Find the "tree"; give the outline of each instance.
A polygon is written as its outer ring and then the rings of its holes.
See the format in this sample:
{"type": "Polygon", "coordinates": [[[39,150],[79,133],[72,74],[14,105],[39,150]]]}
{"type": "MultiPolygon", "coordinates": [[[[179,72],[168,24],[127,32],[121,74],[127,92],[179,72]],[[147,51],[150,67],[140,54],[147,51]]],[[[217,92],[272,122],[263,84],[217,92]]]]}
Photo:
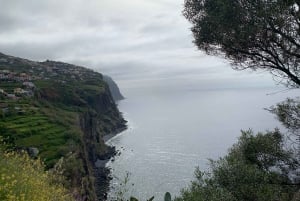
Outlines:
{"type": "Polygon", "coordinates": [[[284,101],[279,103],[275,106],[273,106],[268,109],[267,110],[276,115],[277,118],[288,131],[288,135],[290,140],[291,147],[295,148],[295,153],[297,156],[298,161],[300,162],[300,99],[299,97],[294,99],[289,98],[284,101]]]}
{"type": "Polygon", "coordinates": [[[294,134],[299,138],[300,138],[300,99],[299,97],[294,99],[289,98],[286,100],[277,104],[276,106],[273,106],[269,109],[267,110],[269,111],[277,116],[277,118],[289,131],[290,132],[294,134]]]}
{"type": "Polygon", "coordinates": [[[300,65],[300,12],[299,10],[300,0],[185,0],[183,14],[193,25],[192,30],[194,38],[194,42],[200,50],[205,50],[207,54],[219,55],[223,55],[232,62],[234,69],[245,69],[249,68],[254,70],[259,69],[267,70],[273,74],[277,81],[289,87],[296,88],[300,88],[300,75],[299,71],[300,65]]]}
{"type": "Polygon", "coordinates": [[[182,191],[181,196],[176,199],[176,201],[246,201],[273,201],[277,200],[284,201],[291,201],[297,194],[299,187],[292,180],[289,176],[289,172],[294,170],[298,164],[294,159],[292,153],[284,148],[284,136],[277,130],[272,132],[260,133],[254,135],[252,131],[243,131],[239,141],[230,150],[226,156],[216,161],[211,161],[211,172],[202,172],[196,169],[196,179],[189,188],[182,191]]]}

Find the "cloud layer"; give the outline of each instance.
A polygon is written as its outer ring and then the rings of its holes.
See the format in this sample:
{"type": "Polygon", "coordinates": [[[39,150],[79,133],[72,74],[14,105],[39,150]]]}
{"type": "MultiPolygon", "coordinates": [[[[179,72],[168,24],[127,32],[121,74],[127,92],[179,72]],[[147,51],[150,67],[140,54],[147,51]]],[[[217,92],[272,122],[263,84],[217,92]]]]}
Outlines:
{"type": "Polygon", "coordinates": [[[237,72],[232,70],[224,60],[213,57],[206,56],[194,47],[188,23],[181,14],[183,1],[179,0],[68,0],[61,1],[57,0],[8,0],[0,0],[0,52],[36,60],[44,60],[49,59],[65,61],[89,67],[104,73],[109,74],[115,79],[126,87],[135,87],[138,83],[142,86],[154,86],[159,83],[169,85],[178,83],[197,82],[206,87],[234,86],[252,84],[259,85],[270,84],[270,78],[254,75],[250,75],[246,72],[237,72]]]}

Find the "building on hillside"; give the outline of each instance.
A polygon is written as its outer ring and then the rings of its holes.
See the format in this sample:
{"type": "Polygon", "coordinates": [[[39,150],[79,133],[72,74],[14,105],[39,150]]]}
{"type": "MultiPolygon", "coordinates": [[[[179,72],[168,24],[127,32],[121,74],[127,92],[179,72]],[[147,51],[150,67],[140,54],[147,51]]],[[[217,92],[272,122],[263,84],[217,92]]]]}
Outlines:
{"type": "Polygon", "coordinates": [[[14,95],[16,94],[7,94],[7,97],[14,100],[18,99],[19,98],[14,95]]]}
{"type": "Polygon", "coordinates": [[[24,92],[25,91],[21,88],[15,88],[14,90],[14,94],[23,94],[24,92]]]}
{"type": "Polygon", "coordinates": [[[51,67],[46,67],[46,71],[49,73],[52,73],[53,72],[53,68],[51,67]]]}
{"type": "Polygon", "coordinates": [[[36,88],[35,84],[31,82],[23,82],[23,86],[26,86],[24,87],[32,89],[36,88]]]}
{"type": "Polygon", "coordinates": [[[7,63],[9,61],[5,58],[0,58],[0,62],[3,63],[7,63]]]}
{"type": "Polygon", "coordinates": [[[19,77],[17,78],[21,81],[28,81],[32,80],[31,76],[25,73],[20,73],[19,77]]]}
{"type": "Polygon", "coordinates": [[[1,70],[1,73],[7,74],[10,73],[10,70],[4,69],[5,70],[1,70]]]}

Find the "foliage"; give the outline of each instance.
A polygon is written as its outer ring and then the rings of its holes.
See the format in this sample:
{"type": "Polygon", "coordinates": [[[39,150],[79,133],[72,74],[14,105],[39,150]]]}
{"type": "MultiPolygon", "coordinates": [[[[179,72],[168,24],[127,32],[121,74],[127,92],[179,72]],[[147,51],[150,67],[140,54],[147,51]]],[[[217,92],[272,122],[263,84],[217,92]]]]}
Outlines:
{"type": "MultiPolygon", "coordinates": [[[[116,201],[139,201],[139,199],[131,195],[131,196],[129,195],[133,193],[130,190],[134,184],[130,182],[130,176],[131,176],[130,172],[126,172],[126,173],[123,179],[121,179],[117,177],[115,178],[119,181],[119,185],[117,186],[115,190],[114,197],[110,197],[109,200],[116,201]]],[[[171,194],[168,192],[166,192],[164,196],[164,201],[171,201],[171,194]]],[[[155,197],[153,195],[152,197],[146,200],[147,201],[154,201],[155,199],[155,197]]]]}
{"type": "MultiPolygon", "coordinates": [[[[284,127],[288,129],[288,133],[287,134],[289,139],[289,143],[291,148],[294,149],[295,157],[295,158],[298,162],[298,164],[300,164],[300,101],[299,96],[298,98],[292,99],[289,98],[284,101],[279,103],[275,106],[273,106],[268,109],[267,110],[276,115],[277,119],[281,122],[284,127]]],[[[294,177],[297,182],[297,179],[299,184],[300,182],[300,165],[296,171],[295,170],[295,175],[294,177]]]]}
{"type": "Polygon", "coordinates": [[[36,62],[5,55],[0,53],[2,60],[0,63],[0,69],[5,70],[8,78],[0,80],[0,88],[4,91],[0,99],[0,136],[4,137],[11,150],[28,150],[32,157],[40,157],[45,164],[47,170],[53,170],[60,164],[62,167],[61,171],[67,181],[64,181],[65,186],[72,191],[72,194],[79,200],[96,200],[95,179],[93,175],[93,165],[96,158],[106,154],[108,148],[102,140],[102,136],[113,132],[117,129],[125,125],[124,121],[117,108],[111,96],[107,86],[101,74],[85,68],[65,63],[51,61],[41,62],[36,62]],[[21,88],[29,91],[35,95],[26,97],[21,97],[13,99],[6,96],[6,93],[14,93],[16,88],[21,88]],[[29,76],[25,81],[30,81],[34,87],[24,85],[24,81],[18,77],[20,73],[25,73],[29,76]]]}
{"type": "Polygon", "coordinates": [[[73,200],[71,195],[68,192],[63,185],[57,182],[62,177],[49,172],[45,172],[43,163],[39,160],[34,160],[29,157],[26,153],[6,152],[0,149],[0,200],[5,201],[69,201],[73,200]]]}
{"type": "Polygon", "coordinates": [[[299,97],[294,99],[289,98],[282,102],[277,104],[277,105],[270,108],[267,110],[269,111],[277,116],[277,119],[282,123],[284,127],[288,129],[288,130],[299,138],[300,138],[300,99],[299,97]]]}
{"type": "Polygon", "coordinates": [[[283,201],[290,201],[297,190],[299,190],[299,186],[293,184],[289,176],[289,172],[294,170],[299,164],[295,161],[291,152],[284,149],[283,142],[283,135],[277,130],[272,132],[260,133],[254,136],[252,131],[243,131],[238,143],[231,148],[227,156],[216,161],[211,161],[211,172],[201,172],[198,168],[196,171],[196,179],[189,188],[182,191],[181,196],[175,199],[177,201],[185,200],[210,201],[272,201],[278,200],[283,201]]]}
{"type": "Polygon", "coordinates": [[[18,148],[22,148],[25,149],[29,147],[34,147],[38,148],[40,152],[39,156],[44,159],[47,167],[51,168],[60,158],[68,153],[77,149],[80,142],[80,134],[78,126],[76,113],[63,110],[50,106],[48,108],[42,107],[35,107],[34,114],[30,109],[31,105],[29,104],[21,106],[21,103],[14,103],[15,107],[17,106],[22,107],[26,112],[20,115],[16,113],[15,114],[7,115],[1,119],[0,126],[0,135],[4,137],[12,144],[18,148]]]}
{"type": "Polygon", "coordinates": [[[291,87],[299,87],[300,83],[299,73],[300,55],[300,31],[300,22],[299,1],[295,0],[193,0],[185,0],[184,16],[193,24],[192,31],[195,39],[194,42],[199,49],[204,50],[209,54],[224,55],[233,63],[236,69],[244,69],[248,68],[255,69],[263,69],[269,71],[274,75],[279,78],[279,82],[291,87]]]}
{"type": "MultiPolygon", "coordinates": [[[[128,200],[129,194],[131,194],[133,193],[128,191],[132,188],[130,187],[135,185],[134,184],[130,182],[130,178],[131,174],[130,172],[126,172],[126,173],[123,179],[119,178],[115,176],[115,177],[118,181],[119,184],[118,185],[115,190],[115,197],[111,197],[110,199],[112,200],[119,201],[124,201],[128,200]]],[[[129,199],[130,200],[137,200],[137,198],[131,196],[129,199]]]]}
{"type": "Polygon", "coordinates": [[[171,194],[168,192],[167,192],[164,197],[164,201],[171,201],[171,194]]]}

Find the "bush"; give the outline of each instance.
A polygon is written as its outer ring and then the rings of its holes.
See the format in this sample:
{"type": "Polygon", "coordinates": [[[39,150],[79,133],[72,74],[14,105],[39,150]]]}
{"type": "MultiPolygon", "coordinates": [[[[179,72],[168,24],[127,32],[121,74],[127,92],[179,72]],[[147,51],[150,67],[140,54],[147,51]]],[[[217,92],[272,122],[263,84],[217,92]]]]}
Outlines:
{"type": "Polygon", "coordinates": [[[5,152],[0,149],[0,200],[3,201],[69,201],[73,200],[72,197],[64,187],[63,185],[56,182],[60,176],[49,172],[44,171],[44,167],[43,163],[39,160],[34,160],[29,157],[27,153],[5,152]]]}
{"type": "Polygon", "coordinates": [[[181,196],[176,199],[176,201],[251,201],[291,201],[292,198],[299,189],[299,185],[295,184],[289,176],[290,172],[294,171],[298,165],[291,152],[284,149],[283,136],[278,130],[272,132],[260,133],[253,135],[252,131],[243,132],[237,144],[232,147],[227,156],[216,161],[211,161],[211,172],[202,172],[196,169],[196,179],[189,188],[182,191],[181,196]]]}

